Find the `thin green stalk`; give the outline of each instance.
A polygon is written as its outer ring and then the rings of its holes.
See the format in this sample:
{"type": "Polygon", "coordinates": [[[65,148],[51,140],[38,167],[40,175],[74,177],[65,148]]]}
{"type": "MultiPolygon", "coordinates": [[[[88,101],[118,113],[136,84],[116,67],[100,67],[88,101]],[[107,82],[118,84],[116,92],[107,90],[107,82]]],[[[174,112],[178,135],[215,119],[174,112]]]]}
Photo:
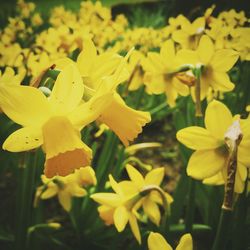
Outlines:
{"type": "Polygon", "coordinates": [[[36,153],[25,153],[24,155],[23,162],[20,163],[18,171],[19,175],[18,192],[16,217],[17,215],[16,224],[15,243],[14,250],[22,250],[27,249],[26,241],[27,239],[27,228],[31,225],[32,217],[33,196],[35,180],[36,162],[36,153]]]}

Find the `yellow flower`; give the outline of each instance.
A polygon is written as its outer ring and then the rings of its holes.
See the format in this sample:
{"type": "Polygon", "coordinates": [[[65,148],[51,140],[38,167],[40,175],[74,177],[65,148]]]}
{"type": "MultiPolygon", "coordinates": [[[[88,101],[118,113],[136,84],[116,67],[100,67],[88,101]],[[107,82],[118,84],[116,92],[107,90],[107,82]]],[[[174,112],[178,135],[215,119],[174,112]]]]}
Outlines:
{"type": "Polygon", "coordinates": [[[84,88],[80,74],[75,66],[71,64],[62,71],[58,76],[49,98],[45,97],[40,90],[27,86],[8,86],[8,88],[0,89],[0,105],[3,111],[14,121],[24,127],[10,135],[5,141],[3,145],[3,149],[13,152],[18,152],[30,150],[38,147],[42,145],[46,154],[45,171],[45,175],[50,178],[57,174],[64,176],[69,174],[77,168],[89,165],[92,157],[92,152],[90,148],[81,141],[79,130],[84,126],[93,121],[99,116],[100,112],[108,102],[109,95],[103,92],[99,93],[88,102],[82,104],[82,99],[84,88]]]}
{"type": "Polygon", "coordinates": [[[154,94],[158,94],[165,93],[167,97],[167,101],[170,106],[174,106],[176,98],[177,98],[178,94],[186,96],[189,92],[189,88],[182,83],[176,78],[174,73],[177,69],[179,65],[176,60],[175,49],[173,41],[169,40],[163,44],[161,48],[160,53],[152,52],[147,53],[147,59],[143,61],[142,65],[144,69],[145,73],[144,82],[146,86],[148,92],[154,94]]]}
{"type": "MultiPolygon", "coordinates": [[[[207,94],[210,86],[216,91],[224,91],[222,92],[230,91],[234,88],[234,84],[230,80],[229,76],[226,72],[230,70],[237,60],[238,60],[239,56],[237,52],[233,50],[229,49],[225,49],[215,50],[214,45],[212,41],[208,36],[203,35],[200,40],[199,45],[196,51],[186,50],[182,50],[178,52],[177,56],[180,61],[184,64],[191,64],[195,68],[201,68],[201,100],[204,99],[207,94]]],[[[192,94],[194,101],[195,99],[194,88],[192,88],[192,94]]]]}
{"type": "MultiPolygon", "coordinates": [[[[120,96],[116,91],[116,87],[122,82],[127,79],[129,75],[126,66],[126,61],[131,52],[131,50],[125,58],[109,52],[99,55],[97,55],[96,47],[91,40],[86,40],[84,49],[77,58],[77,64],[88,93],[87,99],[91,100],[93,95],[101,88],[105,88],[106,84],[113,94],[109,100],[109,106],[107,104],[98,118],[98,121],[105,124],[113,131],[114,131],[119,138],[123,143],[126,146],[137,137],[138,134],[142,132],[142,128],[146,123],[150,122],[151,118],[149,113],[135,110],[127,106],[120,96]]],[[[63,68],[72,61],[69,59],[63,59],[56,62],[57,67],[63,68]]]]}
{"type": "Polygon", "coordinates": [[[141,237],[137,221],[137,216],[136,205],[137,201],[141,198],[138,193],[134,193],[133,189],[131,190],[129,183],[123,182],[123,184],[118,183],[113,179],[111,175],[109,177],[111,186],[115,193],[98,193],[91,195],[91,198],[102,205],[98,207],[99,216],[104,220],[106,225],[114,224],[118,232],[122,232],[125,228],[128,222],[132,231],[132,232],[140,245],[141,242],[141,237]]]}
{"type": "MultiPolygon", "coordinates": [[[[139,193],[147,190],[149,193],[142,198],[137,205],[138,207],[142,206],[145,213],[152,222],[158,226],[159,226],[161,217],[160,208],[159,210],[158,204],[162,206],[166,200],[168,205],[172,203],[173,199],[168,193],[161,191],[161,194],[158,190],[161,183],[164,177],[164,168],[156,168],[150,171],[145,177],[145,178],[141,175],[139,171],[135,169],[131,164],[126,164],[126,169],[131,180],[130,186],[132,191],[134,189],[133,193],[139,193]]],[[[167,209],[169,208],[164,208],[167,209]]]]}
{"type": "Polygon", "coordinates": [[[204,32],[205,28],[205,19],[204,17],[200,17],[196,19],[191,23],[187,18],[182,18],[181,21],[181,29],[173,32],[172,37],[174,41],[180,44],[183,49],[196,49],[198,44],[199,38],[204,32]]]}
{"type": "Polygon", "coordinates": [[[15,74],[15,71],[10,67],[6,67],[4,72],[3,75],[0,69],[0,86],[3,87],[5,86],[3,85],[9,85],[7,84],[14,85],[20,85],[20,84],[23,79],[23,76],[25,75],[18,73],[20,74],[15,74]]]}
{"type": "Polygon", "coordinates": [[[77,197],[82,197],[86,195],[87,191],[83,187],[90,185],[96,184],[96,179],[94,171],[91,167],[87,166],[88,167],[83,167],[75,171],[75,172],[64,177],[58,176],[51,179],[46,177],[45,175],[42,175],[41,178],[44,185],[38,188],[37,195],[42,199],[48,199],[54,197],[56,194],[60,203],[66,211],[70,211],[71,207],[71,202],[72,196],[77,197]]]}
{"type": "Polygon", "coordinates": [[[177,139],[186,146],[196,151],[192,154],[187,167],[187,174],[196,179],[203,180],[204,183],[218,185],[222,184],[226,181],[227,175],[227,165],[228,151],[224,139],[226,133],[230,127],[235,121],[240,123],[240,127],[242,131],[243,137],[238,148],[237,167],[235,186],[235,192],[240,193],[244,190],[244,185],[247,175],[247,169],[250,165],[250,158],[248,152],[250,145],[250,139],[249,120],[239,120],[238,116],[233,117],[231,113],[223,103],[213,100],[207,107],[205,115],[205,128],[194,126],[182,129],[177,134],[177,139]]]}
{"type": "MultiPolygon", "coordinates": [[[[148,246],[149,250],[173,250],[173,249],[168,243],[162,235],[158,233],[150,232],[148,239],[148,246]]],[[[193,246],[192,237],[190,234],[184,234],[181,238],[179,243],[177,247],[176,246],[176,250],[193,250],[193,246]]]]}

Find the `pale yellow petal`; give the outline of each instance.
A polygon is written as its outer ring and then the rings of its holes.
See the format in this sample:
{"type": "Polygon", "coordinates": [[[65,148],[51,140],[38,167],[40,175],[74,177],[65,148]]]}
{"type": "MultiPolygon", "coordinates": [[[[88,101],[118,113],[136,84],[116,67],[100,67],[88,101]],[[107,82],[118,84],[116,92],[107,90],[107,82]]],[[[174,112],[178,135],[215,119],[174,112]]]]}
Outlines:
{"type": "Polygon", "coordinates": [[[139,227],[137,221],[136,216],[132,214],[131,213],[129,217],[129,221],[130,227],[132,232],[139,244],[141,244],[141,236],[139,227]]]}
{"type": "Polygon", "coordinates": [[[149,250],[172,250],[172,248],[161,234],[152,232],[150,232],[148,239],[148,246],[149,250]]]}
{"type": "Polygon", "coordinates": [[[116,227],[118,231],[118,232],[122,232],[123,231],[125,227],[128,222],[129,218],[129,214],[127,210],[124,206],[121,206],[117,208],[116,209],[114,213],[114,224],[116,227]]]}
{"type": "Polygon", "coordinates": [[[158,226],[159,226],[161,217],[161,214],[158,205],[150,199],[148,198],[150,197],[146,197],[144,200],[143,205],[144,212],[146,213],[148,217],[152,222],[158,226]]]}
{"type": "Polygon", "coordinates": [[[193,250],[193,242],[191,234],[184,234],[181,238],[179,243],[177,247],[176,246],[176,250],[193,250]]]}
{"type": "Polygon", "coordinates": [[[159,168],[156,168],[150,171],[145,177],[145,185],[155,185],[159,186],[161,183],[164,177],[165,172],[163,167],[159,168]]]}
{"type": "Polygon", "coordinates": [[[97,194],[92,194],[91,197],[93,200],[103,205],[109,206],[112,207],[118,207],[121,203],[121,197],[118,195],[114,193],[95,193],[97,194]]]}
{"type": "Polygon", "coordinates": [[[46,121],[51,114],[51,110],[47,101],[46,98],[41,91],[35,88],[27,86],[16,86],[8,85],[8,87],[0,87],[0,106],[6,115],[15,122],[23,126],[36,126],[34,125],[40,126],[46,121]]]}
{"type": "Polygon", "coordinates": [[[59,192],[58,197],[60,203],[64,209],[68,212],[70,211],[71,207],[71,197],[69,193],[64,191],[60,191],[62,192],[59,192]]]}
{"type": "Polygon", "coordinates": [[[187,174],[192,177],[196,179],[201,180],[206,178],[211,177],[216,174],[224,168],[226,163],[226,157],[224,157],[219,153],[215,150],[200,150],[193,153],[189,160],[187,168],[187,174]]]}
{"type": "Polygon", "coordinates": [[[208,104],[205,114],[205,124],[207,129],[213,136],[222,141],[224,141],[224,136],[228,129],[232,124],[233,122],[233,118],[231,113],[229,109],[221,102],[214,100],[208,104]]]}
{"type": "Polygon", "coordinates": [[[230,70],[239,58],[239,53],[233,50],[229,49],[221,49],[216,51],[211,61],[211,64],[216,71],[222,72],[226,72],[230,70]]]}
{"type": "Polygon", "coordinates": [[[131,165],[129,164],[127,164],[126,167],[127,172],[129,176],[129,177],[134,184],[138,187],[138,189],[142,188],[145,184],[144,178],[143,177],[139,171],[131,165]]]}
{"type": "Polygon", "coordinates": [[[169,39],[165,42],[163,44],[160,51],[160,54],[163,59],[164,60],[168,61],[172,61],[172,63],[175,57],[175,49],[173,41],[169,39]]]}
{"type": "Polygon", "coordinates": [[[211,185],[223,185],[225,182],[221,171],[216,174],[208,178],[205,178],[203,181],[204,184],[211,185]]]}
{"type": "Polygon", "coordinates": [[[43,193],[42,191],[41,198],[42,199],[48,199],[54,196],[58,193],[58,187],[56,184],[52,186],[47,188],[43,193]]]}
{"type": "Polygon", "coordinates": [[[81,75],[77,68],[75,64],[70,64],[64,68],[59,74],[57,78],[52,91],[49,99],[51,104],[57,115],[59,115],[59,112],[66,114],[74,109],[80,102],[83,96],[84,91],[84,87],[81,75]]]}
{"type": "Polygon", "coordinates": [[[200,40],[197,50],[202,63],[206,64],[210,61],[212,56],[213,56],[214,50],[214,45],[212,41],[207,35],[203,35],[200,40]]]}
{"type": "Polygon", "coordinates": [[[210,83],[211,87],[215,90],[223,91],[225,92],[230,91],[234,89],[234,84],[231,82],[229,77],[227,73],[223,72],[218,72],[216,71],[212,73],[212,78],[211,76],[210,83]]]}
{"type": "Polygon", "coordinates": [[[191,126],[193,127],[188,127],[181,130],[177,132],[176,137],[178,140],[189,148],[195,150],[214,149],[220,147],[222,144],[222,142],[215,138],[207,129],[201,127],[195,126],[191,126]]]}

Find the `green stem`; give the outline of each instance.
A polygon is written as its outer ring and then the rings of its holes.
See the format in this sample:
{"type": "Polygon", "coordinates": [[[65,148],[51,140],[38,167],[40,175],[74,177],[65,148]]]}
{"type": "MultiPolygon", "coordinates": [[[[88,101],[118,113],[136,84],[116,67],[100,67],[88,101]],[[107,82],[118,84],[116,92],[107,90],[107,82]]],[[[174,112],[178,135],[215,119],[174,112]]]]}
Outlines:
{"type": "Polygon", "coordinates": [[[222,208],[218,227],[216,236],[212,250],[222,250],[226,249],[227,240],[230,228],[232,217],[233,212],[229,210],[225,209],[222,208]]]}
{"type": "Polygon", "coordinates": [[[185,221],[185,230],[187,233],[191,233],[192,232],[192,228],[194,219],[195,203],[195,180],[190,177],[189,179],[188,190],[188,201],[186,214],[185,221]]]}
{"type": "Polygon", "coordinates": [[[17,222],[16,226],[15,245],[15,250],[23,250],[28,248],[26,243],[27,237],[27,228],[31,225],[32,217],[32,211],[34,186],[35,182],[36,160],[36,153],[25,153],[24,155],[23,162],[20,163],[18,171],[20,179],[18,185],[17,207],[17,211],[16,213],[17,217],[16,222],[17,222]]]}

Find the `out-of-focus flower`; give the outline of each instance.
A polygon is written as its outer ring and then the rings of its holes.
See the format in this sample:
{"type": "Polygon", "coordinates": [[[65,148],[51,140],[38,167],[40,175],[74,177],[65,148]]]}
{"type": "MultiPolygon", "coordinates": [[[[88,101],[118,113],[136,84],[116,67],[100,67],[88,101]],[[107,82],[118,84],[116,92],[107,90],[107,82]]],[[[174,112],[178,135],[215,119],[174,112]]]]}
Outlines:
{"type": "MultiPolygon", "coordinates": [[[[201,70],[200,85],[201,90],[200,95],[201,100],[203,100],[207,94],[210,86],[216,91],[221,91],[223,92],[230,91],[234,88],[234,84],[231,82],[229,77],[227,73],[233,66],[238,59],[240,55],[236,51],[229,49],[225,49],[215,50],[214,45],[212,41],[208,36],[203,35],[200,40],[199,45],[196,51],[186,50],[180,50],[177,54],[178,59],[184,64],[190,64],[195,68],[201,70]]],[[[194,101],[195,99],[195,91],[192,87],[191,91],[194,101]]]]}
{"type": "Polygon", "coordinates": [[[87,167],[83,167],[79,169],[75,170],[75,172],[64,177],[58,176],[52,178],[48,178],[44,175],[41,176],[42,181],[43,185],[39,187],[37,191],[36,196],[41,199],[49,199],[55,196],[58,196],[58,199],[63,208],[67,211],[70,211],[71,207],[71,203],[72,197],[81,197],[85,196],[88,192],[83,188],[89,185],[96,185],[96,179],[94,170],[88,166],[87,167]]]}
{"type": "Polygon", "coordinates": [[[146,86],[146,90],[150,93],[156,94],[165,93],[167,97],[167,101],[170,106],[174,106],[176,98],[177,98],[178,94],[186,96],[189,92],[188,87],[181,82],[175,75],[175,74],[178,69],[179,65],[176,59],[175,49],[173,41],[169,40],[163,44],[161,48],[160,53],[153,52],[149,52],[146,59],[144,60],[143,65],[145,72],[144,82],[146,86]]]}

